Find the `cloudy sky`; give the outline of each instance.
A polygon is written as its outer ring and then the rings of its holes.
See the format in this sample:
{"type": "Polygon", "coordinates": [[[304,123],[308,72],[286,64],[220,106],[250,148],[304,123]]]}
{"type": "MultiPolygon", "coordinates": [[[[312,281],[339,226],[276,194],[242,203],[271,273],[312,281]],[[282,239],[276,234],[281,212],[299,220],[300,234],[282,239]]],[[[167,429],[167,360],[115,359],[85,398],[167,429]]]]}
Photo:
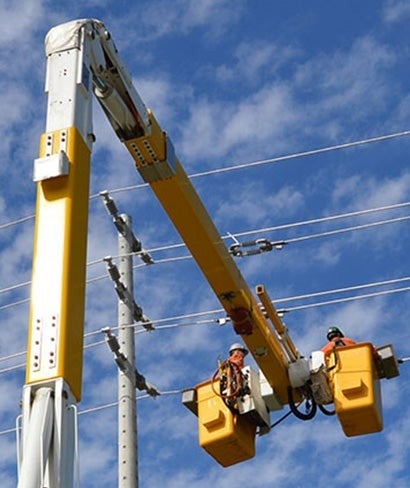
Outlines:
{"type": "MultiPolygon", "coordinates": [[[[408,167],[410,143],[409,40],[410,2],[405,0],[356,1],[180,0],[92,0],[72,2],[37,0],[0,1],[0,265],[0,485],[5,488],[17,485],[15,427],[24,380],[36,186],[32,181],[32,164],[46,120],[44,37],[51,27],[76,18],[98,18],[106,24],[134,80],[135,87],[172,139],[178,155],[227,244],[255,239],[290,242],[281,251],[277,250],[234,259],[251,287],[263,283],[279,309],[287,309],[285,320],[294,341],[305,356],[324,345],[326,327],[336,324],[355,340],[394,345],[399,358],[409,357],[409,242],[410,173],[408,167]]],[[[135,260],[135,298],[158,329],[149,333],[136,326],[137,368],[164,393],[159,399],[141,398],[138,404],[139,472],[141,487],[231,487],[240,480],[247,486],[260,486],[404,487],[409,485],[410,448],[409,365],[403,364],[400,377],[383,383],[384,429],[382,433],[347,439],[336,419],[319,415],[309,423],[290,417],[257,442],[256,458],[230,468],[222,468],[198,446],[196,418],[181,405],[179,391],[209,378],[231,343],[238,340],[218,302],[151,191],[143,183],[98,106],[94,107],[94,130],[97,138],[93,153],[89,226],[83,398],[79,407],[81,485],[88,488],[115,486],[117,478],[117,409],[117,369],[99,329],[117,324],[116,295],[101,258],[117,254],[117,234],[97,193],[108,189],[121,211],[132,216],[135,232],[158,263],[148,267],[135,260]]],[[[272,423],[288,411],[287,407],[272,415],[272,423]]]]}

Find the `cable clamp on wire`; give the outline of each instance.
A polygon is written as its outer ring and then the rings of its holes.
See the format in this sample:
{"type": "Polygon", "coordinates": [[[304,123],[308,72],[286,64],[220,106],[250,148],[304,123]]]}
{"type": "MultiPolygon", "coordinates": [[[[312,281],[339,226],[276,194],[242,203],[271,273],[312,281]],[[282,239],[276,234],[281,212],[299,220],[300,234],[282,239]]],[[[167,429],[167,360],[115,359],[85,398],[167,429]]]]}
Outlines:
{"type": "Polygon", "coordinates": [[[288,243],[285,241],[271,241],[265,238],[260,238],[253,240],[240,242],[235,239],[236,242],[230,246],[229,250],[231,254],[235,256],[240,257],[250,256],[272,251],[273,249],[280,250],[288,243]],[[244,250],[244,248],[251,248],[254,247],[254,249],[244,250]]]}

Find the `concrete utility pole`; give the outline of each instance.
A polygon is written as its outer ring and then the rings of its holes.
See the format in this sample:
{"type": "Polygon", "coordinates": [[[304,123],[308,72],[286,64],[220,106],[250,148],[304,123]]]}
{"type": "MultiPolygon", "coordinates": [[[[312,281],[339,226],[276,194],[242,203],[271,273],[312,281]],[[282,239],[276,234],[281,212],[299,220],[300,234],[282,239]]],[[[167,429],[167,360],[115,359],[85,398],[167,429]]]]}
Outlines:
{"type": "Polygon", "coordinates": [[[153,330],[153,325],[134,300],[133,289],[133,253],[138,253],[141,260],[148,265],[154,262],[149,253],[143,251],[141,243],[132,230],[132,218],[125,214],[119,214],[117,206],[106,190],[100,194],[118,232],[118,244],[119,264],[118,269],[110,256],[106,257],[107,270],[114,284],[119,299],[118,312],[118,319],[119,331],[118,338],[112,334],[109,328],[101,329],[106,335],[107,344],[113,353],[119,370],[118,383],[118,400],[119,404],[118,419],[118,438],[119,488],[138,488],[138,456],[137,423],[136,389],[145,390],[149,396],[156,396],[160,394],[156,388],[145,380],[144,376],[135,368],[135,357],[134,322],[139,322],[147,330],[153,330]]]}
{"type": "Polygon", "coordinates": [[[127,301],[119,300],[118,315],[119,332],[118,336],[121,349],[131,367],[125,372],[119,370],[118,379],[118,399],[119,403],[118,416],[118,460],[119,488],[138,488],[138,452],[137,429],[137,411],[135,381],[135,351],[134,328],[130,326],[134,322],[133,313],[134,303],[128,303],[133,295],[133,265],[131,236],[133,235],[131,229],[131,218],[123,213],[121,217],[128,228],[130,232],[119,233],[118,241],[119,249],[119,270],[122,282],[129,292],[127,301]]]}

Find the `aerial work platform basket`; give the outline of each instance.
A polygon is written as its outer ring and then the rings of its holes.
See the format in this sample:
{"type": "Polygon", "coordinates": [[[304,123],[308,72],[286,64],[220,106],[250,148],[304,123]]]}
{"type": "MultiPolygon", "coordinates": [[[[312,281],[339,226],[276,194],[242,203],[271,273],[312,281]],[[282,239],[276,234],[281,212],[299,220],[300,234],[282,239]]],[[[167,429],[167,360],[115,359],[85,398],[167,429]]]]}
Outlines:
{"type": "Polygon", "coordinates": [[[371,343],[362,343],[354,345],[337,348],[327,357],[328,376],[334,399],[335,410],[344,432],[347,437],[380,432],[383,428],[380,382],[375,361],[375,349],[371,343]]]}
{"type": "Polygon", "coordinates": [[[198,410],[198,418],[199,440],[201,447],[205,450],[220,464],[225,467],[247,460],[255,456],[255,446],[256,426],[251,423],[245,418],[231,411],[226,405],[220,396],[215,392],[219,390],[219,380],[212,385],[212,381],[207,381],[196,386],[198,410]]]}

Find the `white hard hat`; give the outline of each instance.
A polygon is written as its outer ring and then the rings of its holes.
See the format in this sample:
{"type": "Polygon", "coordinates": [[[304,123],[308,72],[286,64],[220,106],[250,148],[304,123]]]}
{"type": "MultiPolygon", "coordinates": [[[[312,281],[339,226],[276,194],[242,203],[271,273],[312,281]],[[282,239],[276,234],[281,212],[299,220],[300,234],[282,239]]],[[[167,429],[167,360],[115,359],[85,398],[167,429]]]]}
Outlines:
{"type": "Polygon", "coordinates": [[[229,354],[232,355],[232,353],[236,350],[240,350],[246,355],[247,355],[249,351],[243,345],[239,343],[235,343],[231,345],[229,349],[229,354]]]}

